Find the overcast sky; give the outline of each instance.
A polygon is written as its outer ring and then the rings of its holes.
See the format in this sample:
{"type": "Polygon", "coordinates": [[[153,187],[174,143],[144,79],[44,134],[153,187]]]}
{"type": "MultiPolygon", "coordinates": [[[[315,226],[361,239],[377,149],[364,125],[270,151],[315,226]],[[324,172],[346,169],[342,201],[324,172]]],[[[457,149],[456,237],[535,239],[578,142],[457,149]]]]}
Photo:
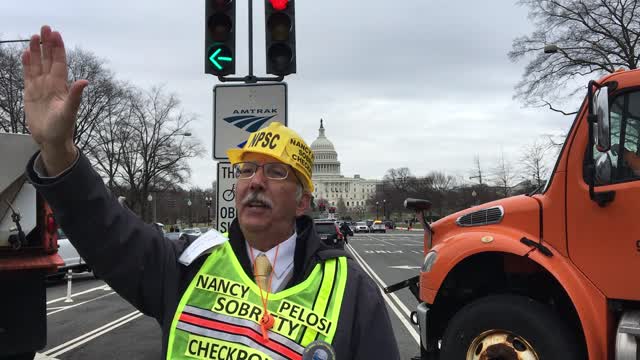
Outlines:
{"type": "MultiPolygon", "coordinates": [[[[533,28],[525,9],[508,0],[470,1],[297,0],[296,4],[297,74],[287,77],[289,96],[289,124],[310,144],[317,137],[320,117],[324,119],[327,137],[335,144],[345,177],[359,174],[365,178],[381,178],[389,168],[407,166],[417,176],[433,170],[441,170],[454,175],[469,177],[475,156],[479,155],[484,170],[489,171],[503,150],[508,159],[516,164],[523,146],[544,134],[557,134],[567,130],[573,119],[544,109],[525,109],[512,96],[526,62],[511,63],[507,56],[514,38],[531,32],[533,28]]],[[[192,184],[208,188],[217,175],[212,153],[212,89],[218,80],[203,73],[204,49],[204,1],[123,0],[97,1],[22,1],[0,1],[0,36],[5,39],[28,36],[39,31],[40,25],[48,24],[61,33],[68,47],[80,46],[103,58],[118,78],[142,87],[161,84],[180,97],[184,109],[197,115],[198,119],[193,125],[193,134],[203,142],[207,150],[205,157],[190,162],[193,168],[192,184]]],[[[264,76],[263,1],[254,0],[254,72],[264,76]]],[[[245,75],[247,71],[246,0],[238,2],[237,47],[237,75],[245,75]]]]}

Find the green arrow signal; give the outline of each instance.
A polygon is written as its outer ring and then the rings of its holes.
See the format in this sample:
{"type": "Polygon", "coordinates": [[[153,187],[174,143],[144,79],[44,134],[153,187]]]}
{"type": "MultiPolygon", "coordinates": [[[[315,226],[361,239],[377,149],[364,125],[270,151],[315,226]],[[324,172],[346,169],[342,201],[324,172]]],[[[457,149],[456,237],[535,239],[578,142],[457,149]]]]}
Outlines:
{"type": "Polygon", "coordinates": [[[209,58],[209,59],[214,65],[214,66],[218,68],[218,70],[222,70],[223,68],[222,66],[218,61],[232,62],[232,58],[227,56],[218,56],[218,55],[222,50],[222,48],[218,48],[209,58]]]}

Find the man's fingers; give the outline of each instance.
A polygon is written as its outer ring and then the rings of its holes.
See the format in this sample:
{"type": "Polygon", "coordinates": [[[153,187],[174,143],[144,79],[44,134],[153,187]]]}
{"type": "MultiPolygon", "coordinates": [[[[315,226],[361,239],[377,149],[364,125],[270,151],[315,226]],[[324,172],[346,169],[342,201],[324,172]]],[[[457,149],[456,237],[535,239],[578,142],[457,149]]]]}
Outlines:
{"type": "Polygon", "coordinates": [[[53,76],[63,79],[66,83],[68,70],[67,69],[66,54],[63,41],[61,36],[59,32],[53,31],[50,36],[50,40],[52,56],[51,73],[53,76]]]}
{"type": "Polygon", "coordinates": [[[52,55],[51,32],[51,28],[45,24],[41,29],[42,51],[42,72],[47,75],[50,71],[52,62],[52,55]]]}
{"type": "Polygon", "coordinates": [[[65,102],[65,107],[64,112],[66,116],[76,118],[78,110],[81,100],[82,93],[84,89],[88,84],[88,80],[77,80],[70,87],[68,96],[65,102]]]}
{"type": "Polygon", "coordinates": [[[23,67],[23,75],[25,83],[25,87],[27,82],[31,80],[31,76],[30,71],[31,71],[30,67],[31,65],[30,52],[27,48],[23,53],[21,58],[23,67]]]}
{"type": "Polygon", "coordinates": [[[30,40],[29,48],[30,52],[30,57],[31,63],[30,72],[32,77],[36,77],[41,75],[42,71],[42,65],[40,43],[40,35],[33,35],[30,40]]]}

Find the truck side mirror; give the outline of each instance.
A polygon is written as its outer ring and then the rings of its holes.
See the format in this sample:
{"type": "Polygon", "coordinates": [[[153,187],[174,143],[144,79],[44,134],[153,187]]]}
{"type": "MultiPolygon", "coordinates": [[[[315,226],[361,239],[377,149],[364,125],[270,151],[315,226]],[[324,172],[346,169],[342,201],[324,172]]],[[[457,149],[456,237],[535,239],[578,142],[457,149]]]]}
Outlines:
{"type": "Polygon", "coordinates": [[[594,142],[598,151],[603,152],[609,151],[611,147],[610,138],[610,124],[609,103],[608,88],[603,85],[596,93],[594,97],[594,106],[595,104],[594,112],[596,116],[596,123],[592,125],[595,127],[593,134],[594,134],[594,142]]]}

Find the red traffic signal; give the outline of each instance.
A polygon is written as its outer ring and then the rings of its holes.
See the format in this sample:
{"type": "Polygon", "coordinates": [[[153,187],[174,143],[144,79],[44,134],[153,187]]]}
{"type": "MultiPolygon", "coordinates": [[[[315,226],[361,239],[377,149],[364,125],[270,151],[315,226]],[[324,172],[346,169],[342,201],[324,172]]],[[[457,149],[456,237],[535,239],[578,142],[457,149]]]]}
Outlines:
{"type": "Polygon", "coordinates": [[[295,11],[294,0],[265,0],[265,31],[266,65],[267,73],[284,76],[296,72],[295,20],[295,11]]]}
{"type": "Polygon", "coordinates": [[[289,0],[270,0],[271,4],[275,10],[281,11],[285,9],[286,9],[288,1],[289,0]]]}

